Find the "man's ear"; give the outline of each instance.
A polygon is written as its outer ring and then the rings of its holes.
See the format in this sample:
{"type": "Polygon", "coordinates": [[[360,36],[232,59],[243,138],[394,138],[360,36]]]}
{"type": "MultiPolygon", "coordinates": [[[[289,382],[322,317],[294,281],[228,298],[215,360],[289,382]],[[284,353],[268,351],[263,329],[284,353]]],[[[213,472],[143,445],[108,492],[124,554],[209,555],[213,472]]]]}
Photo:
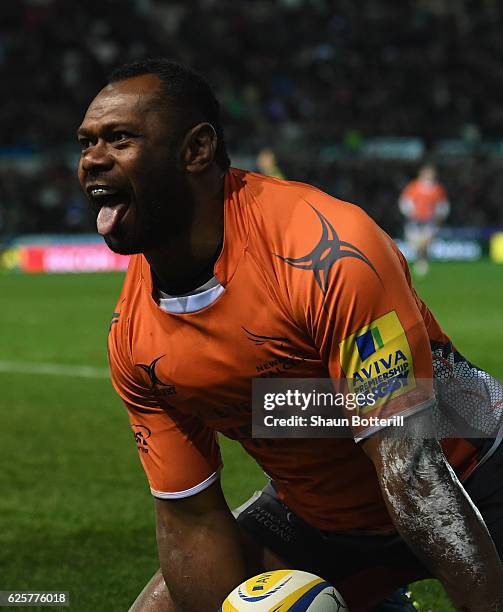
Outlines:
{"type": "Polygon", "coordinates": [[[208,122],[197,124],[188,131],[184,138],[181,149],[181,162],[185,171],[189,173],[198,173],[204,171],[213,162],[217,146],[217,136],[214,127],[208,122]]]}

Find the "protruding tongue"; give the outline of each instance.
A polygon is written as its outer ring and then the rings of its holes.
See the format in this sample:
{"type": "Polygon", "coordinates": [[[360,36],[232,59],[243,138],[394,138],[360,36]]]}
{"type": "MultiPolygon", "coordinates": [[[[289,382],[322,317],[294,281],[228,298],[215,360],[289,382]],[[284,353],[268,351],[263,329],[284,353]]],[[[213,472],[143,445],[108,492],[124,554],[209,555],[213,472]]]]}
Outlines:
{"type": "Polygon", "coordinates": [[[113,206],[102,206],[98,214],[97,221],[97,229],[98,233],[104,236],[113,232],[116,228],[122,217],[128,209],[128,203],[120,203],[113,206]]]}

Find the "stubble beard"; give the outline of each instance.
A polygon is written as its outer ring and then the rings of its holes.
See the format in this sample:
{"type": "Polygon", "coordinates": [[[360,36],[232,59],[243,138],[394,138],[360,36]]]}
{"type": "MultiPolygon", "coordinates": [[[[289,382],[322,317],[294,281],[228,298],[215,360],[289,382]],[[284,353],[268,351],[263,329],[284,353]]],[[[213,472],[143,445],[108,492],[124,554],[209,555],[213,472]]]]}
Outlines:
{"type": "Polygon", "coordinates": [[[107,245],[113,252],[123,255],[132,255],[160,249],[175,237],[179,237],[189,231],[192,222],[194,207],[193,196],[186,177],[174,170],[169,177],[164,176],[160,182],[152,180],[151,184],[156,186],[154,190],[147,189],[144,196],[131,202],[130,206],[134,207],[135,218],[133,222],[133,227],[128,230],[120,228],[115,233],[104,238],[107,245]],[[160,192],[168,195],[163,196],[160,192]]]}

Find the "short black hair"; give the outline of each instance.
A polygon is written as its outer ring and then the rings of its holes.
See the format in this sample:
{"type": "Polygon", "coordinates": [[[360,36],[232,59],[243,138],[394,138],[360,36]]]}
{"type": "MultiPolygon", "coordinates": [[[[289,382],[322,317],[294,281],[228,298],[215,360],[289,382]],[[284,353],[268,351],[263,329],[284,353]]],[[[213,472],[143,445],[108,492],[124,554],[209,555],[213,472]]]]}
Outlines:
{"type": "Polygon", "coordinates": [[[112,83],[147,74],[156,74],[160,79],[169,104],[174,107],[182,110],[187,118],[196,115],[213,126],[217,136],[217,148],[215,154],[215,160],[223,170],[227,170],[230,165],[230,160],[226,148],[220,116],[220,105],[211,87],[203,77],[193,70],[177,62],[164,58],[150,58],[143,60],[125,64],[117,68],[110,74],[108,82],[112,83]]]}

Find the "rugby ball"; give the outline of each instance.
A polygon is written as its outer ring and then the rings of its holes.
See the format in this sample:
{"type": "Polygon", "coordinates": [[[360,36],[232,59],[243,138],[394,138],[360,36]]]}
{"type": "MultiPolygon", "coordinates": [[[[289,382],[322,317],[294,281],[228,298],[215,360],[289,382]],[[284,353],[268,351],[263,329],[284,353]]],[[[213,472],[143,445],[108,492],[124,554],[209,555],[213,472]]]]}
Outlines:
{"type": "Polygon", "coordinates": [[[347,612],[348,608],[338,591],[322,578],[307,572],[296,570],[278,570],[260,574],[245,581],[231,592],[220,607],[219,612],[287,612],[347,612]]]}

